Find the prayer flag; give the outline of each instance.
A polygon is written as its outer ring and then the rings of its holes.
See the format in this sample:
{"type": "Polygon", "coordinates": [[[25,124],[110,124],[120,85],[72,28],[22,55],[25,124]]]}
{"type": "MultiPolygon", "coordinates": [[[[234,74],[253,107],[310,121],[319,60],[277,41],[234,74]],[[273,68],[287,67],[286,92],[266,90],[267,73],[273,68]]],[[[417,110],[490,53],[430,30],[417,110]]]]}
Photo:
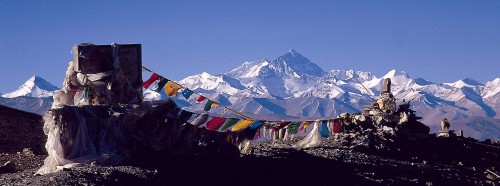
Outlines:
{"type": "Polygon", "coordinates": [[[213,131],[218,129],[223,125],[226,120],[226,118],[214,117],[213,116],[211,120],[207,122],[206,128],[213,131]]]}
{"type": "Polygon", "coordinates": [[[219,131],[223,132],[230,127],[234,125],[239,121],[240,121],[240,119],[234,118],[228,118],[224,124],[219,128],[219,131]]]}
{"type": "Polygon", "coordinates": [[[201,95],[197,98],[197,100],[195,101],[200,102],[201,102],[205,100],[207,98],[201,95]]]}
{"type": "Polygon", "coordinates": [[[177,94],[179,89],[183,87],[182,86],[172,81],[168,81],[166,85],[165,86],[165,93],[169,96],[174,96],[174,98],[177,94]]]}
{"type": "Polygon", "coordinates": [[[288,122],[282,121],[280,123],[279,121],[277,128],[280,129],[290,124],[292,122],[288,122]]]}
{"type": "Polygon", "coordinates": [[[208,119],[209,115],[208,117],[208,114],[204,113],[197,116],[197,117],[192,120],[194,121],[191,121],[191,124],[198,127],[199,126],[200,126],[206,123],[208,119]]]}
{"type": "Polygon", "coordinates": [[[194,92],[187,88],[183,90],[182,95],[186,98],[184,99],[189,99],[189,98],[193,93],[194,92]]]}
{"type": "Polygon", "coordinates": [[[298,130],[301,123],[302,122],[293,122],[289,125],[288,126],[288,132],[291,134],[296,134],[298,130]]]}
{"type": "Polygon", "coordinates": [[[260,130],[257,130],[253,138],[253,140],[255,140],[259,138],[260,136],[260,130]]]}
{"type": "Polygon", "coordinates": [[[300,126],[298,131],[300,131],[305,129],[313,122],[311,121],[304,121],[300,124],[302,125],[300,126]]]}
{"type": "Polygon", "coordinates": [[[160,77],[159,82],[158,80],[156,92],[160,92],[167,83],[169,80],[163,77],[160,77]]]}
{"type": "Polygon", "coordinates": [[[263,125],[263,122],[261,121],[255,121],[251,124],[250,128],[253,129],[255,129],[263,125]]]}
{"type": "Polygon", "coordinates": [[[214,102],[212,100],[208,100],[205,105],[204,108],[205,111],[209,111],[210,110],[212,105],[214,102]]]}
{"type": "Polygon", "coordinates": [[[213,108],[216,108],[220,106],[220,104],[216,102],[215,101],[212,105],[213,108]]]}
{"type": "Polygon", "coordinates": [[[340,119],[336,119],[334,120],[333,129],[333,133],[340,133],[342,129],[341,122],[340,124],[340,119]]]}
{"type": "Polygon", "coordinates": [[[150,76],[150,78],[144,82],[143,81],[142,87],[146,89],[154,82],[161,77],[158,74],[154,73],[150,76]]]}
{"type": "Polygon", "coordinates": [[[238,123],[233,127],[232,127],[231,131],[238,131],[249,127],[252,123],[253,122],[255,121],[252,120],[242,120],[238,123]]]}
{"type": "Polygon", "coordinates": [[[328,136],[329,138],[329,133],[328,128],[327,126],[328,122],[327,120],[322,120],[324,121],[321,121],[320,133],[321,137],[327,138],[328,136]]]}

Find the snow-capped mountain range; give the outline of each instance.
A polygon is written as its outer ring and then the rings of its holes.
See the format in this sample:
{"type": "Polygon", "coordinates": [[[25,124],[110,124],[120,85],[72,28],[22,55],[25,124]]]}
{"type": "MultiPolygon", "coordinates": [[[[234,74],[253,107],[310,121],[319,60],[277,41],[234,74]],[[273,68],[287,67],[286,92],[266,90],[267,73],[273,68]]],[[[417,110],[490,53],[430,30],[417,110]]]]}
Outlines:
{"type": "MultiPolygon", "coordinates": [[[[451,121],[469,121],[474,122],[485,121],[482,127],[468,127],[468,130],[480,128],[484,130],[490,126],[498,132],[500,117],[500,78],[483,83],[467,78],[451,83],[434,83],[421,78],[412,78],[403,71],[392,70],[379,78],[371,73],[351,70],[336,70],[326,71],[292,49],[283,55],[271,61],[265,59],[260,61],[246,62],[226,73],[214,75],[205,72],[200,74],[189,76],[177,82],[178,83],[223,105],[258,119],[285,119],[294,120],[318,118],[332,118],[343,112],[361,112],[362,106],[370,104],[379,94],[384,78],[390,78],[392,83],[392,91],[400,104],[403,100],[411,101],[412,109],[417,111],[417,115],[423,117],[422,122],[431,126],[436,126],[442,118],[447,118],[451,121]]],[[[41,78],[34,76],[14,92],[3,95],[0,104],[4,104],[6,98],[30,97],[43,97],[50,96],[56,88],[41,78]]],[[[194,111],[202,111],[204,104],[191,100],[186,100],[181,96],[177,96],[174,100],[183,108],[194,111]]],[[[166,99],[167,95],[145,90],[145,99],[166,99]]],[[[500,140],[500,133],[489,134],[478,138],[490,138],[500,140]]],[[[210,111],[215,114],[221,114],[223,109],[219,107],[210,111]]],[[[224,116],[230,117],[231,113],[226,112],[224,116]]]]}

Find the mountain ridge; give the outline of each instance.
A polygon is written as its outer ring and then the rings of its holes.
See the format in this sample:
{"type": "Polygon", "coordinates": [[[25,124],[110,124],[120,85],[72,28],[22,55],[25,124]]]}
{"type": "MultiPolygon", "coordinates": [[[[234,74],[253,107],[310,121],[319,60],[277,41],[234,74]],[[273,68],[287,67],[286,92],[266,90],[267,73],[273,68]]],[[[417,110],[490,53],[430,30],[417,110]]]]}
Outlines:
{"type": "MultiPolygon", "coordinates": [[[[281,118],[285,119],[310,118],[333,118],[344,112],[361,112],[364,105],[369,105],[379,94],[384,78],[390,78],[392,83],[391,88],[398,104],[404,101],[411,101],[412,109],[416,110],[418,115],[423,117],[422,122],[432,126],[437,126],[442,118],[447,118],[451,121],[474,117],[479,117],[500,119],[500,77],[488,82],[480,83],[471,78],[465,78],[452,83],[436,83],[420,78],[413,78],[404,71],[391,70],[379,78],[369,72],[351,70],[335,70],[325,71],[295,50],[291,49],[283,55],[271,61],[266,59],[252,62],[245,62],[226,73],[213,75],[206,72],[189,76],[179,81],[180,84],[215,101],[239,111],[254,116],[259,119],[271,119],[281,118]]],[[[174,100],[178,104],[188,110],[199,112],[203,112],[204,103],[195,103],[178,96],[174,100]]],[[[145,100],[167,99],[166,94],[145,90],[145,100]]],[[[223,109],[219,108],[210,111],[220,115],[223,109]]],[[[499,120],[491,120],[488,124],[494,123],[499,120]]],[[[6,97],[1,102],[6,103],[6,97]]]]}
{"type": "Polygon", "coordinates": [[[54,91],[59,89],[59,88],[51,84],[51,83],[44,79],[38,76],[35,75],[30,78],[22,85],[16,90],[12,92],[8,93],[2,95],[2,97],[7,98],[13,98],[22,96],[35,97],[48,97],[52,96],[54,91]]]}

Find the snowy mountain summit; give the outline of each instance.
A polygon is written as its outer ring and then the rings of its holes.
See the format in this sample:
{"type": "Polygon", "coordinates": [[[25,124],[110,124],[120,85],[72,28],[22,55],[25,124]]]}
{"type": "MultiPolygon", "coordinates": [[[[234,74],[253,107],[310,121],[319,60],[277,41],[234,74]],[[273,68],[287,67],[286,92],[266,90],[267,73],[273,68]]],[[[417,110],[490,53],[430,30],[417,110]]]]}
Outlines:
{"type": "Polygon", "coordinates": [[[308,75],[318,77],[326,73],[320,67],[296,51],[291,48],[288,52],[283,55],[272,61],[264,60],[253,62],[246,62],[242,65],[225,74],[231,77],[245,78],[246,77],[258,77],[262,78],[275,77],[281,77],[288,76],[299,77],[304,75],[308,75]]]}
{"type": "Polygon", "coordinates": [[[54,91],[59,90],[59,88],[58,88],[39,76],[33,76],[29,79],[15,91],[10,93],[4,94],[3,93],[2,97],[7,98],[13,98],[22,96],[33,97],[49,97],[53,95],[54,91]]]}

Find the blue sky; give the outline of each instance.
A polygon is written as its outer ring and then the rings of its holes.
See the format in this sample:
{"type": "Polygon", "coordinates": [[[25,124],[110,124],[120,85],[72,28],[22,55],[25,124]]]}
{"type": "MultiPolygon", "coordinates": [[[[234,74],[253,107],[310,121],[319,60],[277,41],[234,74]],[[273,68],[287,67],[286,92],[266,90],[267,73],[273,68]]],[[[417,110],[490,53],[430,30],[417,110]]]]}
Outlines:
{"type": "Polygon", "coordinates": [[[14,90],[30,77],[35,74],[45,78],[57,86],[61,86],[68,63],[72,58],[70,51],[73,45],[84,42],[99,44],[122,43],[141,43],[143,51],[143,64],[148,67],[171,79],[176,80],[205,71],[214,74],[226,72],[246,61],[265,59],[273,60],[292,47],[325,70],[350,69],[372,72],[379,77],[392,69],[406,71],[413,78],[422,77],[433,82],[451,82],[468,77],[484,82],[500,76],[500,1],[353,1],[238,1],[110,1],[106,0],[92,1],[50,1],[1,0],[0,5],[0,92],[9,92],[14,90]]]}

